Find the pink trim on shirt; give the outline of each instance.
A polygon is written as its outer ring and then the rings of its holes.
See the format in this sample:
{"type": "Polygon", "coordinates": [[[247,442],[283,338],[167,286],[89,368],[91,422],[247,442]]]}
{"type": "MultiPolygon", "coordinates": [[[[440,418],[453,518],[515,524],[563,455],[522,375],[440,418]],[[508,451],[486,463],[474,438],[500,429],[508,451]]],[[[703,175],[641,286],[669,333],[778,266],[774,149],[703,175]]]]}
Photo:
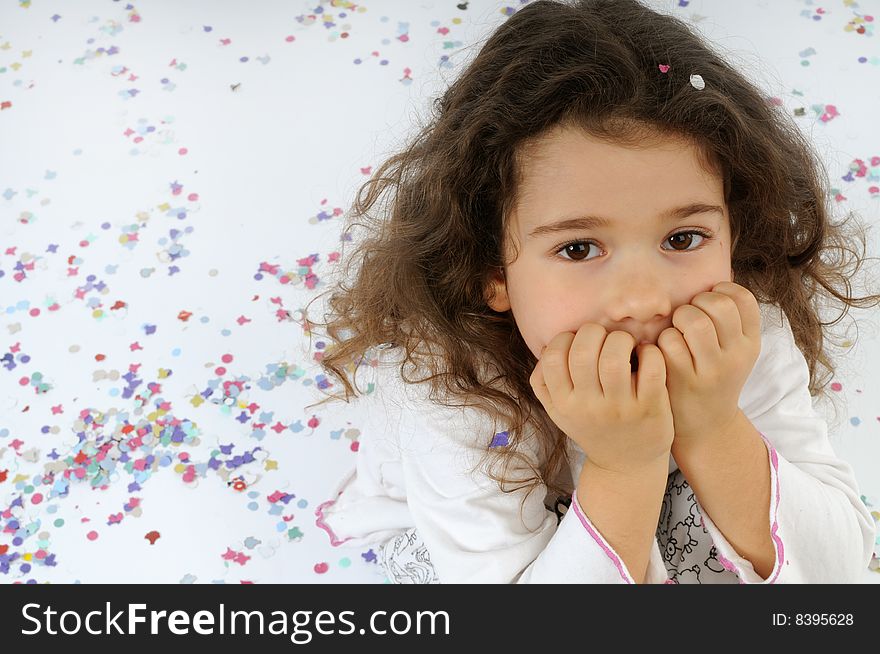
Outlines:
{"type": "Polygon", "coordinates": [[[572,506],[581,523],[592,537],[600,546],[617,568],[621,576],[627,583],[634,584],[634,580],[628,575],[621,560],[592,526],[580,507],[576,497],[576,487],[572,494],[571,506],[572,506]]]}
{"type": "Polygon", "coordinates": [[[763,433],[759,432],[769,451],[772,468],[771,478],[774,486],[776,502],[774,508],[773,521],[771,525],[771,536],[776,546],[776,562],[775,569],[771,573],[770,583],[775,583],[781,571],[784,560],[784,547],[781,538],[778,534],[778,522],[777,517],[780,498],[780,490],[778,476],[778,455],[776,450],[763,433]]]}
{"type": "MultiPolygon", "coordinates": [[[[775,496],[776,501],[774,506],[773,519],[771,525],[771,537],[774,542],[776,550],[776,563],[768,578],[771,584],[775,583],[781,571],[784,560],[784,545],[778,534],[778,521],[777,517],[780,494],[778,475],[778,458],[777,451],[763,433],[759,432],[767,447],[771,465],[771,491],[775,496]]],[[[717,551],[717,557],[722,566],[729,571],[734,572],[740,578],[739,583],[744,584],[736,565],[717,551]]]]}
{"type": "Polygon", "coordinates": [[[725,557],[716,549],[716,555],[718,560],[722,566],[727,570],[736,574],[738,578],[738,583],[741,584],[745,583],[740,576],[737,568],[735,564],[725,557]]]}
{"type": "Polygon", "coordinates": [[[330,538],[331,546],[338,546],[346,542],[352,538],[351,536],[340,541],[336,536],[330,526],[325,523],[323,512],[324,508],[333,505],[336,500],[328,500],[317,507],[315,514],[318,518],[315,524],[320,528],[325,530],[328,534],[330,538]]]}

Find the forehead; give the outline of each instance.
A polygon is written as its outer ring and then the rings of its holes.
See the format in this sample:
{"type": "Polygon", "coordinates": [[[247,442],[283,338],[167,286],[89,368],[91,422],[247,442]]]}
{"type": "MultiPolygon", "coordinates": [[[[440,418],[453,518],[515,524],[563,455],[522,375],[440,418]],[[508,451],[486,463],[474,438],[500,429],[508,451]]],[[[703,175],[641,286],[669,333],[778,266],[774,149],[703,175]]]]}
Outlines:
{"type": "Polygon", "coordinates": [[[723,206],[723,179],[693,143],[683,138],[646,133],[639,143],[621,145],[596,138],[580,130],[567,128],[556,130],[525,145],[518,155],[519,174],[517,196],[510,217],[522,237],[535,227],[575,213],[608,217],[611,221],[629,219],[652,220],[663,211],[699,201],[723,206]]]}

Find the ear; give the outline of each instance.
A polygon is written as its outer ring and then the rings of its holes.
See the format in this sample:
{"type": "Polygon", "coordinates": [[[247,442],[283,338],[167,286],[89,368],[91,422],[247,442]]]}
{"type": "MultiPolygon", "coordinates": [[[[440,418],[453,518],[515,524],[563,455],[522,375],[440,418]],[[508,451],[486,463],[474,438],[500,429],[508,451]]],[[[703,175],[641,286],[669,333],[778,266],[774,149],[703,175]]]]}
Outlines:
{"type": "Polygon", "coordinates": [[[507,290],[505,277],[503,269],[496,269],[496,271],[492,274],[488,283],[485,296],[488,306],[497,312],[502,313],[511,309],[507,290]]]}

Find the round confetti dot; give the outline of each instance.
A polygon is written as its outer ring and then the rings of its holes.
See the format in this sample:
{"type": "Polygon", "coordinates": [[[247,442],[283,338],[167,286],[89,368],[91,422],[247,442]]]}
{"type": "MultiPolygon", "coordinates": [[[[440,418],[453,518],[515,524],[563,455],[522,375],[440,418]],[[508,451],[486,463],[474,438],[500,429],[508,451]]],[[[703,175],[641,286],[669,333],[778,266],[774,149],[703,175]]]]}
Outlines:
{"type": "Polygon", "coordinates": [[[291,42],[295,41],[295,37],[292,35],[290,35],[285,38],[286,43],[287,42],[291,42]]]}
{"type": "Polygon", "coordinates": [[[347,557],[343,557],[339,562],[339,566],[343,568],[348,568],[351,564],[351,560],[347,557]]]}
{"type": "Polygon", "coordinates": [[[64,519],[60,518],[58,518],[53,522],[53,526],[57,528],[58,528],[62,527],[65,523],[64,519]]]}
{"type": "Polygon", "coordinates": [[[232,362],[233,358],[234,357],[230,354],[224,354],[221,358],[221,359],[223,363],[228,364],[232,362]]]}
{"type": "Polygon", "coordinates": [[[308,504],[307,500],[303,499],[300,499],[297,504],[298,508],[302,509],[307,508],[308,504]]]}
{"type": "Polygon", "coordinates": [[[326,562],[322,562],[314,565],[314,571],[318,574],[323,574],[327,572],[329,568],[328,564],[326,562]]]}
{"type": "Polygon", "coordinates": [[[258,506],[259,506],[257,502],[250,502],[247,506],[248,510],[254,511],[258,510],[258,506]]]}
{"type": "Polygon", "coordinates": [[[217,367],[215,370],[215,374],[223,376],[226,372],[226,368],[222,367],[217,367]]]}
{"type": "Polygon", "coordinates": [[[87,537],[89,540],[94,541],[98,538],[98,534],[95,530],[88,532],[87,537]]]}
{"type": "Polygon", "coordinates": [[[186,155],[188,153],[188,149],[184,147],[185,148],[181,148],[178,150],[178,154],[182,156],[186,155]]]}

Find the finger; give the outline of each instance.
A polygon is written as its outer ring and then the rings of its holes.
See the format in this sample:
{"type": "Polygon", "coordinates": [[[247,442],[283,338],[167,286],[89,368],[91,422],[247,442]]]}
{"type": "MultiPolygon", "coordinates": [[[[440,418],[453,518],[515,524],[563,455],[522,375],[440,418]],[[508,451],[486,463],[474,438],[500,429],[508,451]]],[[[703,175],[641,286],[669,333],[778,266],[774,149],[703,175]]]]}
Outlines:
{"type": "Polygon", "coordinates": [[[643,344],[638,347],[637,352],[639,363],[636,382],[636,398],[647,403],[656,403],[660,401],[666,391],[666,367],[663,354],[659,348],[652,344],[643,344]]]}
{"type": "Polygon", "coordinates": [[[761,315],[759,303],[753,294],[746,288],[733,282],[721,282],[712,289],[717,292],[729,295],[737,304],[743,334],[751,339],[761,340],[761,315]]]}
{"type": "Polygon", "coordinates": [[[542,360],[539,359],[530,377],[530,384],[537,398],[548,412],[553,406],[552,400],[543,375],[542,360]]]}
{"type": "Polygon", "coordinates": [[[658,338],[658,346],[663,355],[667,373],[671,373],[677,376],[694,376],[694,361],[684,337],[676,327],[670,327],[662,331],[658,338]]]}
{"type": "Polygon", "coordinates": [[[570,375],[575,389],[589,396],[601,397],[602,391],[598,370],[598,361],[600,352],[608,333],[603,326],[597,323],[584,323],[575,335],[569,352],[568,361],[570,375]]]}
{"type": "Polygon", "coordinates": [[[573,332],[559,332],[548,344],[541,356],[543,378],[552,402],[557,404],[570,395],[573,389],[573,383],[569,374],[568,361],[570,346],[575,336],[573,332]]]}
{"type": "Polygon", "coordinates": [[[634,398],[635,394],[634,379],[630,363],[631,355],[636,340],[629,333],[617,330],[608,334],[599,356],[598,369],[601,387],[604,397],[620,402],[634,398]]]}
{"type": "Polygon", "coordinates": [[[691,304],[679,306],[673,316],[673,324],[683,336],[692,357],[692,365],[695,374],[701,374],[702,368],[716,365],[720,354],[720,350],[714,324],[710,316],[701,309],[691,304]]]}
{"type": "Polygon", "coordinates": [[[714,325],[718,345],[720,350],[729,349],[739,345],[743,336],[743,331],[738,304],[731,296],[718,292],[701,292],[690,303],[700,309],[710,317],[714,325]]]}

